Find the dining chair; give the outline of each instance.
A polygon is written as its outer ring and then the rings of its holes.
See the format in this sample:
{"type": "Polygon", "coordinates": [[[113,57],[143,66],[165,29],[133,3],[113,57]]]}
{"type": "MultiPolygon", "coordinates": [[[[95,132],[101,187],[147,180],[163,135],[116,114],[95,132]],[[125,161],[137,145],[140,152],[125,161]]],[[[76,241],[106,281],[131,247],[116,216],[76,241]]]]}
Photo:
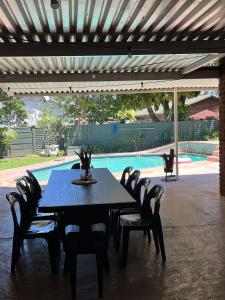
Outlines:
{"type": "Polygon", "coordinates": [[[53,213],[42,213],[38,211],[39,202],[40,198],[39,198],[35,188],[33,185],[33,181],[27,176],[23,176],[21,179],[16,182],[16,185],[18,190],[20,194],[26,202],[29,213],[32,219],[36,220],[38,219],[47,220],[49,219],[57,221],[57,216],[53,213]]]}
{"type": "Polygon", "coordinates": [[[132,214],[124,215],[120,216],[120,222],[121,230],[117,233],[120,235],[122,234],[122,267],[126,267],[127,262],[129,239],[129,235],[130,231],[137,231],[150,230],[152,231],[156,249],[157,253],[161,251],[161,255],[164,262],[166,258],[164,243],[163,233],[159,211],[160,211],[160,200],[163,193],[163,189],[161,185],[156,185],[146,194],[140,209],[140,214],[132,214]]]}
{"type": "Polygon", "coordinates": [[[33,221],[28,210],[28,206],[26,202],[21,195],[16,192],[12,192],[6,195],[6,197],[10,205],[11,209],[14,226],[13,241],[12,249],[11,268],[11,272],[14,273],[15,271],[16,263],[18,262],[20,254],[20,249],[24,239],[29,239],[42,238],[46,240],[48,245],[49,254],[50,262],[52,273],[57,273],[60,251],[60,244],[57,226],[56,222],[49,220],[37,220],[33,221]]]}
{"type": "Polygon", "coordinates": [[[103,297],[103,269],[109,271],[108,253],[109,227],[110,223],[108,210],[96,208],[91,209],[84,209],[78,214],[83,217],[71,220],[68,220],[67,215],[65,215],[65,219],[62,218],[62,223],[64,223],[64,235],[63,242],[65,254],[65,272],[68,268],[70,269],[71,285],[72,299],[76,299],[76,271],[77,255],[88,254],[95,254],[96,256],[97,273],[98,281],[98,289],[99,297],[103,297]]]}
{"type": "Polygon", "coordinates": [[[130,175],[127,180],[125,187],[125,188],[132,197],[134,196],[134,191],[140,177],[141,172],[139,171],[141,170],[134,170],[130,175]]]}
{"type": "MultiPolygon", "coordinates": [[[[149,178],[144,178],[140,179],[136,186],[134,190],[133,197],[136,201],[136,205],[134,207],[128,208],[123,208],[117,211],[117,227],[116,246],[116,251],[118,251],[120,243],[121,228],[120,223],[120,217],[123,215],[137,214],[140,213],[141,206],[148,190],[148,188],[151,182],[151,179],[149,178]]],[[[150,242],[151,240],[151,236],[149,231],[147,231],[148,233],[148,238],[150,242]]]]}
{"type": "Polygon", "coordinates": [[[123,170],[123,171],[120,182],[121,185],[125,187],[126,185],[127,180],[129,177],[133,169],[133,167],[129,166],[127,167],[123,170]]]}
{"type": "MultiPolygon", "coordinates": [[[[134,170],[129,176],[124,187],[131,196],[134,197],[134,191],[135,189],[141,173],[139,170],[134,170]]],[[[111,217],[113,224],[112,222],[112,226],[113,238],[115,244],[116,242],[117,233],[118,225],[118,218],[120,210],[119,208],[119,210],[115,210],[114,209],[112,219],[111,217]]]]}
{"type": "MultiPolygon", "coordinates": [[[[71,169],[80,169],[80,163],[74,163],[71,167],[71,169]]],[[[91,165],[92,170],[93,168],[93,166],[91,165]]]]}
{"type": "Polygon", "coordinates": [[[37,179],[30,170],[26,170],[27,173],[29,177],[32,181],[34,189],[35,189],[35,193],[37,194],[37,197],[39,197],[39,200],[42,196],[42,190],[40,185],[37,179]]]}
{"type": "Polygon", "coordinates": [[[71,169],[80,169],[80,163],[74,163],[71,167],[71,169]]]}

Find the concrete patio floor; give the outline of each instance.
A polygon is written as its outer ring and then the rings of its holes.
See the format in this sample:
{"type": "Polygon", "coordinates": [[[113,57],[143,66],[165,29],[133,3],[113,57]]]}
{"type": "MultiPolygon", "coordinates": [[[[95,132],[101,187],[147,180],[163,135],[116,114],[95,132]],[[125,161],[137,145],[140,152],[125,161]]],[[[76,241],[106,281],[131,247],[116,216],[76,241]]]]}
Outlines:
{"type": "MultiPolygon", "coordinates": [[[[151,176],[152,184],[161,183],[166,187],[161,206],[161,213],[167,257],[166,264],[161,264],[161,257],[156,255],[153,243],[149,244],[142,233],[131,234],[127,269],[122,270],[118,267],[116,254],[114,248],[110,246],[110,258],[111,272],[104,277],[104,299],[111,300],[117,299],[142,300],[201,300],[212,299],[225,300],[225,202],[220,199],[218,191],[218,164],[205,162],[196,166],[193,175],[193,168],[184,166],[181,171],[180,181],[166,183],[161,181],[161,177],[155,172],[146,171],[142,172],[143,176],[151,176]]],[[[70,299],[70,288],[68,275],[64,276],[62,271],[63,259],[62,253],[60,271],[58,275],[51,275],[49,265],[47,246],[44,241],[32,241],[25,243],[21,261],[14,276],[10,274],[11,245],[12,241],[12,223],[11,214],[5,196],[6,192],[15,189],[12,183],[11,187],[1,185],[0,198],[0,300],[64,300],[70,299]]],[[[94,256],[79,256],[77,271],[78,276],[77,291],[78,300],[92,300],[97,299],[96,265],[94,256]]]]}

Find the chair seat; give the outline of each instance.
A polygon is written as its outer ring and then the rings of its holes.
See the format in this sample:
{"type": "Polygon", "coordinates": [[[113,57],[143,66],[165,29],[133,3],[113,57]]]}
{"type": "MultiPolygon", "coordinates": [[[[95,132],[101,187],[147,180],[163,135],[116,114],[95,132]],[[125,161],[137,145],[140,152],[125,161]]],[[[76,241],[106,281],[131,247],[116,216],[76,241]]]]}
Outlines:
{"type": "Polygon", "coordinates": [[[56,220],[57,218],[55,214],[53,213],[43,213],[37,212],[33,217],[34,220],[39,220],[37,219],[46,220],[56,220]]]}
{"type": "Polygon", "coordinates": [[[98,224],[93,224],[91,227],[92,232],[104,232],[105,233],[106,232],[106,228],[105,224],[101,223],[96,223],[98,224]]]}
{"type": "Polygon", "coordinates": [[[26,232],[26,237],[27,235],[40,234],[47,234],[55,231],[55,222],[51,220],[39,220],[35,221],[32,221],[31,225],[30,226],[26,232]]]}
{"type": "Polygon", "coordinates": [[[171,173],[173,173],[173,168],[164,168],[164,172],[171,173]]]}
{"type": "Polygon", "coordinates": [[[136,207],[132,207],[134,208],[123,208],[118,211],[119,215],[136,214],[138,214],[140,211],[140,209],[136,207]]]}
{"type": "Polygon", "coordinates": [[[141,219],[141,218],[140,214],[130,214],[126,215],[122,215],[120,218],[120,221],[122,226],[150,226],[152,224],[152,220],[150,219],[141,219]]]}

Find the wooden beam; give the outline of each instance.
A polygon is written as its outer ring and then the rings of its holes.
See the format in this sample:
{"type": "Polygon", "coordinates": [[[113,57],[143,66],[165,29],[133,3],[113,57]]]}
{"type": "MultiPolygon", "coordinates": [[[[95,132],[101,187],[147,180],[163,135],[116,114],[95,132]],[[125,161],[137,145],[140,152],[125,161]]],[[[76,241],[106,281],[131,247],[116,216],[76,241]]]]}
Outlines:
{"type": "Polygon", "coordinates": [[[125,81],[160,80],[168,80],[189,79],[212,78],[219,78],[219,68],[203,68],[187,74],[183,74],[180,72],[144,72],[110,73],[98,73],[94,75],[94,79],[92,73],[76,74],[78,73],[70,74],[72,73],[66,74],[62,73],[58,74],[5,74],[0,74],[0,83],[20,83],[27,82],[25,83],[38,82],[86,82],[125,81]]]}
{"type": "Polygon", "coordinates": [[[133,55],[148,55],[171,54],[182,54],[205,53],[225,53],[225,40],[217,40],[213,41],[209,41],[163,41],[141,42],[106,42],[98,43],[100,42],[66,43],[58,43],[54,42],[50,43],[41,42],[17,43],[1,43],[0,52],[0,57],[41,57],[54,56],[52,57],[61,56],[102,56],[123,55],[127,55],[130,53],[133,55]]]}

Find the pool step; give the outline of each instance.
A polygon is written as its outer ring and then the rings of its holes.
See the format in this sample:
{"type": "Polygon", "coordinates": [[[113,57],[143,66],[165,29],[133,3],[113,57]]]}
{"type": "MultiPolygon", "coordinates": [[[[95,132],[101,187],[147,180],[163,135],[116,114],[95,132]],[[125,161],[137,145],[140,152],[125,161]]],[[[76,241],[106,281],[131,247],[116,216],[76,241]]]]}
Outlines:
{"type": "Polygon", "coordinates": [[[219,149],[217,146],[216,150],[213,151],[212,155],[208,156],[208,159],[207,157],[208,161],[220,162],[219,161],[219,149]]]}
{"type": "Polygon", "coordinates": [[[210,157],[209,155],[207,159],[208,161],[219,162],[219,156],[215,156],[211,155],[210,157]]]}

